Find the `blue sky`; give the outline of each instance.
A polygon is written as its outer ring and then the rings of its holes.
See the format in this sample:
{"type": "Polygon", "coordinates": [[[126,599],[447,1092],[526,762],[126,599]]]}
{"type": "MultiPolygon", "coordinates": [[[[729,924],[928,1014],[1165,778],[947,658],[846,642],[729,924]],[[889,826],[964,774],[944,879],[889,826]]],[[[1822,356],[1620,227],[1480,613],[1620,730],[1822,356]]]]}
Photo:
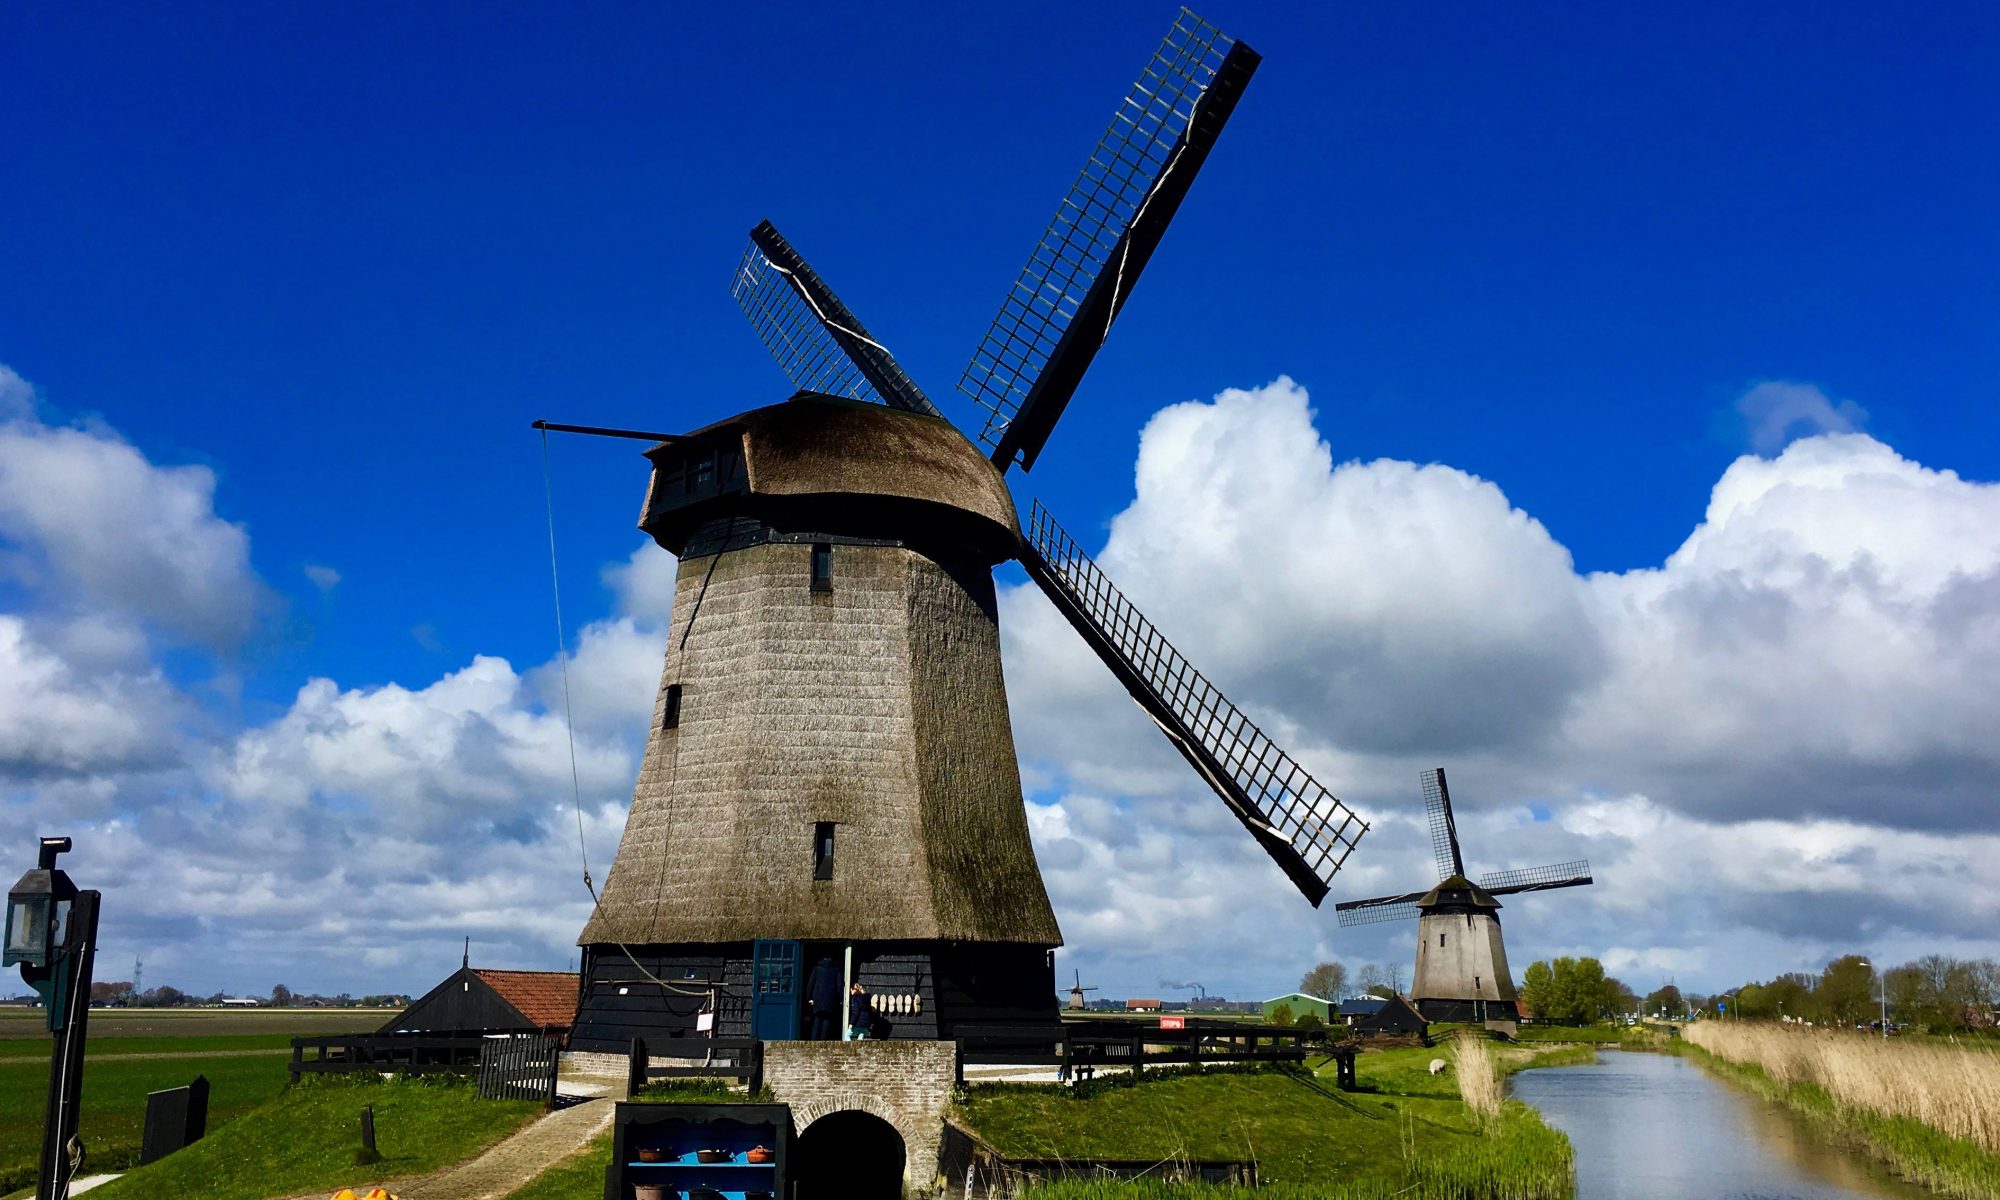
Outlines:
{"type": "MultiPolygon", "coordinates": [[[[695,426],[788,392],[724,290],[750,224],[770,216],[954,418],[970,419],[951,385],[1056,201],[1172,14],[1166,6],[589,6],[12,6],[0,18],[0,362],[31,384],[41,428],[85,424],[158,465],[211,469],[213,518],[245,530],[255,631],[228,639],[165,635],[142,613],[146,650],[210,747],[281,722],[308,680],[417,690],[487,654],[526,674],[553,654],[536,417],[667,430],[695,426]]],[[[1436,462],[1493,484],[1588,573],[1659,567],[1702,521],[1723,472],[1754,447],[1756,386],[1794,380],[1824,402],[1790,434],[1865,432],[1911,463],[1976,481],[2000,478],[2000,223],[2000,16],[1987,6],[1692,5],[1586,14],[1572,6],[1346,4],[1209,8],[1203,14],[1265,53],[1265,64],[1030,482],[1094,550],[1132,507],[1141,429],[1163,408],[1289,377],[1305,389],[1332,460],[1436,462]]],[[[631,444],[566,441],[553,454],[571,631],[622,612],[601,571],[633,555],[644,466],[631,444]]],[[[45,569],[0,572],[0,607],[40,620],[89,606],[45,569]]],[[[47,788],[16,793],[7,830],[61,809],[47,788]]],[[[1933,747],[1898,760],[1912,782],[1959,760],[1933,747]]],[[[1555,782],[1494,770],[1546,813],[1555,782]]],[[[1293,711],[1334,763],[1352,749],[1293,711]]],[[[1253,705],[1260,675],[1247,663],[1230,682],[1253,705]]],[[[1046,802],[1088,769],[1053,767],[1046,802]]],[[[1148,968],[1103,961],[1139,991],[1148,968]]],[[[1634,788],[1599,763],[1589,787],[1634,788]]],[[[154,803],[113,799],[92,821],[154,803]]],[[[1290,986],[1271,969],[1241,987],[1290,986]]],[[[1968,795],[2000,777],[1978,765],[1968,795]]]]}

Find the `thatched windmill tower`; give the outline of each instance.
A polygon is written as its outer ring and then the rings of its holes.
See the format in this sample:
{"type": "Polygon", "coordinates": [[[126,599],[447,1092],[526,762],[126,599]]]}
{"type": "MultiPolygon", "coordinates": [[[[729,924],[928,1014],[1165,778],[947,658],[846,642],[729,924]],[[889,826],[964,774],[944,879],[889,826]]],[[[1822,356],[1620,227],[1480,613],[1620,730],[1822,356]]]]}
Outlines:
{"type": "Polygon", "coordinates": [[[1444,771],[1439,767],[1421,775],[1440,883],[1428,890],[1340,903],[1335,907],[1343,926],[1417,917],[1419,935],[1411,997],[1419,1012],[1429,1021],[1473,1021],[1501,1024],[1517,1021],[1517,995],[1506,958],[1496,896],[1592,884],[1588,861],[1489,873],[1476,884],[1465,875],[1444,771]]]}
{"type": "Polygon", "coordinates": [[[950,1037],[965,1027],[1054,1023],[1053,949],[1062,942],[1030,845],[1000,666],[993,567],[1016,558],[1252,835],[1316,905],[1365,827],[1175,651],[1038,505],[1024,532],[1002,473],[1034,462],[1252,72],[1258,56],[1184,11],[1031,257],[959,386],[986,410],[978,442],[959,432],[768,221],[755,229],[731,291],[799,392],[655,446],[641,528],[680,559],[667,658],[632,812],[598,907],[583,932],[583,995],[572,1044],[589,1050],[704,1031],[798,1037],[801,993],[815,964],[828,958],[866,985],[890,1037],[950,1037]]]}

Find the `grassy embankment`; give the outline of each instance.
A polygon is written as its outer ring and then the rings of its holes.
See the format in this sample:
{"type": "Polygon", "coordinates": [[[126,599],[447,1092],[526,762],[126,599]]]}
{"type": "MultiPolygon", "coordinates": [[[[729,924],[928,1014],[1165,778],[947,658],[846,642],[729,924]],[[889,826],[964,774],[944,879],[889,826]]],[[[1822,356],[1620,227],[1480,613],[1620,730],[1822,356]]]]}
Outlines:
{"type": "MultiPolygon", "coordinates": [[[[86,1053],[81,1134],[89,1153],[87,1171],[120,1171],[138,1162],[147,1092],[186,1085],[199,1073],[210,1081],[209,1132],[276,1097],[287,1084],[286,1058],[292,1036],[378,1028],[385,1016],[376,1010],[141,1010],[93,1010],[86,1053]]],[[[0,1196],[32,1184],[39,1160],[48,1077],[49,1036],[40,1010],[19,1009],[0,1014],[0,1196]]]]}
{"type": "MultiPolygon", "coordinates": [[[[1358,1062],[1360,1093],[1338,1093],[1329,1078],[1291,1071],[1159,1071],[1136,1083],[1113,1076],[1079,1097],[1051,1085],[985,1085],[969,1088],[960,1110],[965,1123],[1007,1158],[1156,1160],[1258,1160],[1264,1195],[1273,1199],[1370,1200],[1379,1197],[1543,1200],[1572,1194],[1572,1156],[1568,1141],[1523,1104],[1500,1101],[1499,1075],[1548,1058],[1523,1051],[1494,1051],[1481,1039],[1457,1072],[1430,1075],[1428,1063],[1453,1051],[1421,1048],[1364,1053],[1358,1062]],[[1469,1078],[1485,1112],[1476,1111],[1460,1093],[1460,1078],[1469,1078]]],[[[1187,1200],[1234,1195],[1230,1189],[1149,1182],[1070,1181],[1042,1186],[1023,1195],[1041,1200],[1187,1200]]],[[[1548,1052],[1573,1061],[1591,1054],[1585,1049],[1548,1052]]]]}
{"type": "Polygon", "coordinates": [[[1986,1043],[1906,1042],[1846,1031],[1805,1029],[1761,1022],[1702,1021],[1687,1026],[1682,1045],[1696,1061],[1827,1126],[1915,1182],[1944,1195],[1971,1200],[2000,1200],[2000,1053],[1986,1043]]]}
{"type": "Polygon", "coordinates": [[[343,1186],[363,1191],[376,1183],[423,1174],[471,1158],[542,1111],[535,1101],[480,1101],[470,1083],[439,1076],[384,1079],[373,1074],[316,1078],[292,1087],[188,1147],[150,1165],[132,1170],[94,1192],[104,1200],[183,1195],[213,1200],[253,1200],[304,1193],[331,1194],[343,1186]],[[380,1161],[365,1166],[358,1162],[360,1113],[365,1105],[373,1107],[380,1161]]]}

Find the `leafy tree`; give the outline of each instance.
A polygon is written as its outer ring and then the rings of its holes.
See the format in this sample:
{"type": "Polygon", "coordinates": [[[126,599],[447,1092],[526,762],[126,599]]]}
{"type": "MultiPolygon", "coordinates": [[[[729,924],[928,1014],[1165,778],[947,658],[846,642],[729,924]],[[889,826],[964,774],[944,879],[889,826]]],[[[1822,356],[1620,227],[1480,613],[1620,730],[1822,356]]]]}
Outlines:
{"type": "Polygon", "coordinates": [[[270,1002],[273,1007],[289,1007],[293,1003],[294,997],[292,991],[286,986],[281,983],[273,986],[270,997],[270,1002]]]}
{"type": "Polygon", "coordinates": [[[1324,1028],[1325,1023],[1319,1015],[1315,1012],[1308,1010],[1298,1016],[1295,1024],[1297,1028],[1304,1030],[1318,1030],[1324,1028]]]}
{"type": "Polygon", "coordinates": [[[1820,976],[1814,992],[1815,1006],[1819,1019],[1850,1028],[1867,1020],[1877,1011],[1875,970],[1861,955],[1850,954],[1831,960],[1820,976]]]}
{"type": "Polygon", "coordinates": [[[1551,1007],[1554,1002],[1554,985],[1552,969],[1546,961],[1535,961],[1525,970],[1518,995],[1535,1017],[1543,1020],[1554,1019],[1551,1007]]]}
{"type": "Polygon", "coordinates": [[[1633,989],[1615,977],[1607,977],[1604,983],[1604,1011],[1611,1015],[1620,1015],[1637,1011],[1640,1007],[1639,998],[1633,989]]]}
{"type": "Polygon", "coordinates": [[[1784,974],[1764,986],[1764,998],[1771,1011],[1768,1015],[1778,1017],[1807,1018],[1817,1011],[1812,999],[1812,977],[1801,974],[1784,974]]]}
{"type": "Polygon", "coordinates": [[[1326,961],[1315,966],[1304,975],[1298,988],[1300,992],[1337,1002],[1345,992],[1347,971],[1343,964],[1336,961],[1326,961]]]}
{"type": "Polygon", "coordinates": [[[92,982],[90,989],[90,1003],[101,1005],[121,1005],[131,1003],[134,993],[134,984],[129,981],[92,982]]]}
{"type": "Polygon", "coordinates": [[[1670,983],[1656,990],[1645,998],[1643,1005],[1644,1012],[1649,1015],[1664,1015],[1671,1018],[1684,1016],[1687,1011],[1687,1003],[1685,998],[1677,987],[1670,983]]]}
{"type": "Polygon", "coordinates": [[[1285,1003],[1281,1003],[1274,1007],[1267,1019],[1268,1024],[1279,1026],[1292,1026],[1295,1022],[1294,1012],[1290,1005],[1285,1003]]]}
{"type": "Polygon", "coordinates": [[[143,1001],[146,1005],[156,1007],[177,1007],[188,1003],[192,999],[187,994],[171,985],[161,985],[146,992],[143,1001]]]}

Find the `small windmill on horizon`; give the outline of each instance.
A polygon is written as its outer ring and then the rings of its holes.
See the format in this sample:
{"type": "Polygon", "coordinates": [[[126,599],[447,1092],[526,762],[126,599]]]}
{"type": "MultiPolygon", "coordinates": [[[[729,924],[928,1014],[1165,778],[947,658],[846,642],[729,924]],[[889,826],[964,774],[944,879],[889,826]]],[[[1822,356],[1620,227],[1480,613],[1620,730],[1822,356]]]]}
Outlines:
{"type": "Polygon", "coordinates": [[[1496,896],[1588,885],[1594,883],[1587,860],[1487,873],[1476,884],[1466,876],[1444,771],[1439,767],[1420,773],[1439,882],[1427,890],[1338,903],[1335,907],[1341,927],[1417,918],[1420,931],[1410,1000],[1427,1021],[1471,1021],[1512,1024],[1518,1020],[1517,994],[1505,957],[1496,896]]]}
{"type": "Polygon", "coordinates": [[[1069,997],[1067,1008],[1071,1010],[1084,1010],[1087,1006],[1086,993],[1100,989],[1095,986],[1085,986],[1080,983],[1080,970],[1074,972],[1075,982],[1069,992],[1069,997]]]}

